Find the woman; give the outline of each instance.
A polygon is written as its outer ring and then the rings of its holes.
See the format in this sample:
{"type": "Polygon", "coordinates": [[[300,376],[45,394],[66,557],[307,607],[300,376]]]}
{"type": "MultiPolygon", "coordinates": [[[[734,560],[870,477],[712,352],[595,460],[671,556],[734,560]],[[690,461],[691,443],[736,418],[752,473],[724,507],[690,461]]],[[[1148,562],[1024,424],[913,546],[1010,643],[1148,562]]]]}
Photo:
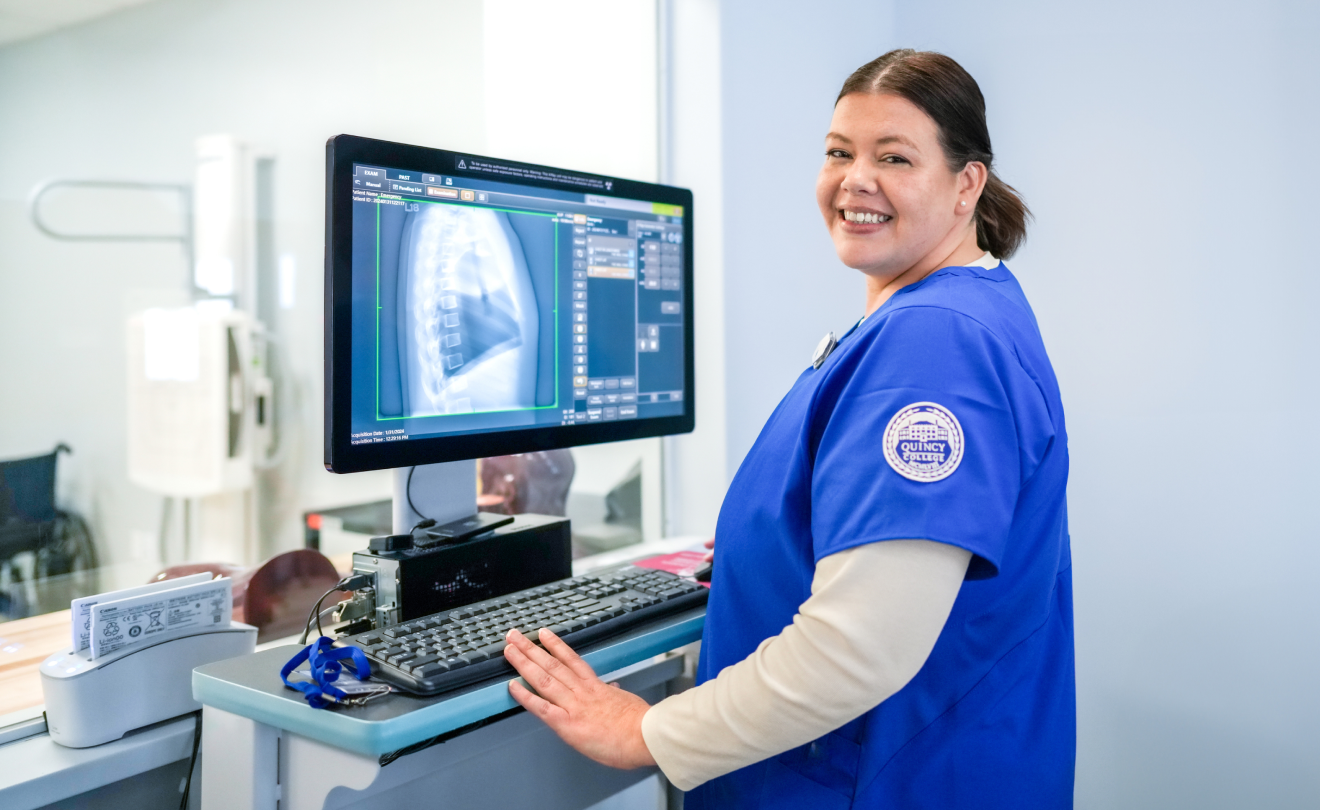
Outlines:
{"type": "Polygon", "coordinates": [[[657,764],[688,796],[689,807],[1071,807],[1075,736],[1070,560],[1065,501],[1068,456],[1058,387],[1030,307],[1001,258],[1010,256],[1025,236],[1026,207],[994,173],[982,95],[972,77],[946,56],[900,49],[865,65],[847,80],[836,102],[816,195],[841,261],[866,274],[866,315],[831,352],[823,350],[776,409],[732,482],[718,521],[715,567],[697,687],[650,707],[634,696],[607,687],[558,638],[542,630],[543,651],[515,632],[505,654],[538,694],[512,683],[513,697],[585,755],[618,768],[657,764]]]}

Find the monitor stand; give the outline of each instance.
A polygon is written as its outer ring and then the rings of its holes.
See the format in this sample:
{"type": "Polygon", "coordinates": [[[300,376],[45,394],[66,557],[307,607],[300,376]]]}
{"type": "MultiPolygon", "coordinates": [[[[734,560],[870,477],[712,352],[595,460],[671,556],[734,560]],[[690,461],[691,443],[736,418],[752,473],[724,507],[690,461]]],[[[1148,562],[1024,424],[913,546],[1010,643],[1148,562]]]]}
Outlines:
{"type": "Polygon", "coordinates": [[[393,469],[393,504],[392,527],[395,534],[409,533],[416,524],[425,518],[433,519],[439,525],[475,515],[477,510],[476,460],[464,460],[451,462],[393,469]],[[409,502],[409,476],[411,472],[411,506],[409,502]]]}

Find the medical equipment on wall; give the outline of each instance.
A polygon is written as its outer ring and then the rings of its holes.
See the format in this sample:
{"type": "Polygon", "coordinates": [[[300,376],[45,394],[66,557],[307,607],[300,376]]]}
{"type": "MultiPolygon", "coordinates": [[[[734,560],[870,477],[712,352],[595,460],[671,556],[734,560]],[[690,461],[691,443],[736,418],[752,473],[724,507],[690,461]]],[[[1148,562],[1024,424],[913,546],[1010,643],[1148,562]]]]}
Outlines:
{"type": "Polygon", "coordinates": [[[149,309],[130,317],[128,328],[128,467],[130,480],[143,487],[172,497],[194,498],[252,487],[254,460],[263,459],[270,445],[269,404],[271,386],[260,355],[253,351],[254,330],[250,317],[241,311],[194,306],[174,309],[149,309]]]}
{"type": "Polygon", "coordinates": [[[278,433],[292,423],[276,425],[277,387],[269,362],[278,342],[267,326],[274,321],[273,158],[229,134],[197,138],[195,175],[192,185],[132,181],[52,180],[35,188],[30,203],[32,222],[47,235],[65,241],[177,241],[183,249],[189,269],[185,300],[132,313],[128,322],[128,469],[130,481],[165,496],[159,537],[161,562],[196,554],[250,564],[259,559],[255,479],[259,471],[279,464],[278,433]],[[74,233],[49,226],[42,205],[47,193],[58,188],[71,193],[81,189],[178,194],[182,224],[172,233],[74,233]],[[182,531],[182,549],[171,553],[169,539],[177,522],[182,531]],[[183,514],[174,516],[176,500],[183,514]]]}

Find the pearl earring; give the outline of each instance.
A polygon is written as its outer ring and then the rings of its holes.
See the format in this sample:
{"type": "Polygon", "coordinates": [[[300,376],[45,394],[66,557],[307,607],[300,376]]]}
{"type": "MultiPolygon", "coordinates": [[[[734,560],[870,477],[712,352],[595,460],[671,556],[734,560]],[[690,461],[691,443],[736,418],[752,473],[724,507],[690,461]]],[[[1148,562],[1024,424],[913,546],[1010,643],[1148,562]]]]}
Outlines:
{"type": "Polygon", "coordinates": [[[960,205],[965,207],[966,203],[965,201],[960,201],[960,205]]]}

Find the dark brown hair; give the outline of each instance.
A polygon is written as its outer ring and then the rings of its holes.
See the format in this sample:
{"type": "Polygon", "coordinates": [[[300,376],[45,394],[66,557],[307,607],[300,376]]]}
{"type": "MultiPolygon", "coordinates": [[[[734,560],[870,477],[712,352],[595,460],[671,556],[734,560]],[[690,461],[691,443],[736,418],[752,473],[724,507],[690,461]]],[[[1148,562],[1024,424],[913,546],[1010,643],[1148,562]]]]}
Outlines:
{"type": "Polygon", "coordinates": [[[951,171],[960,172],[970,161],[982,162],[988,170],[988,178],[974,213],[979,247],[1001,258],[1011,257],[1026,237],[1026,221],[1032,215],[1016,190],[1002,181],[993,170],[993,154],[986,121],[984,98],[975,80],[952,58],[936,52],[921,52],[910,49],[895,49],[858,68],[846,80],[835,102],[852,93],[893,94],[908,100],[926,113],[936,123],[942,148],[951,171]]]}

